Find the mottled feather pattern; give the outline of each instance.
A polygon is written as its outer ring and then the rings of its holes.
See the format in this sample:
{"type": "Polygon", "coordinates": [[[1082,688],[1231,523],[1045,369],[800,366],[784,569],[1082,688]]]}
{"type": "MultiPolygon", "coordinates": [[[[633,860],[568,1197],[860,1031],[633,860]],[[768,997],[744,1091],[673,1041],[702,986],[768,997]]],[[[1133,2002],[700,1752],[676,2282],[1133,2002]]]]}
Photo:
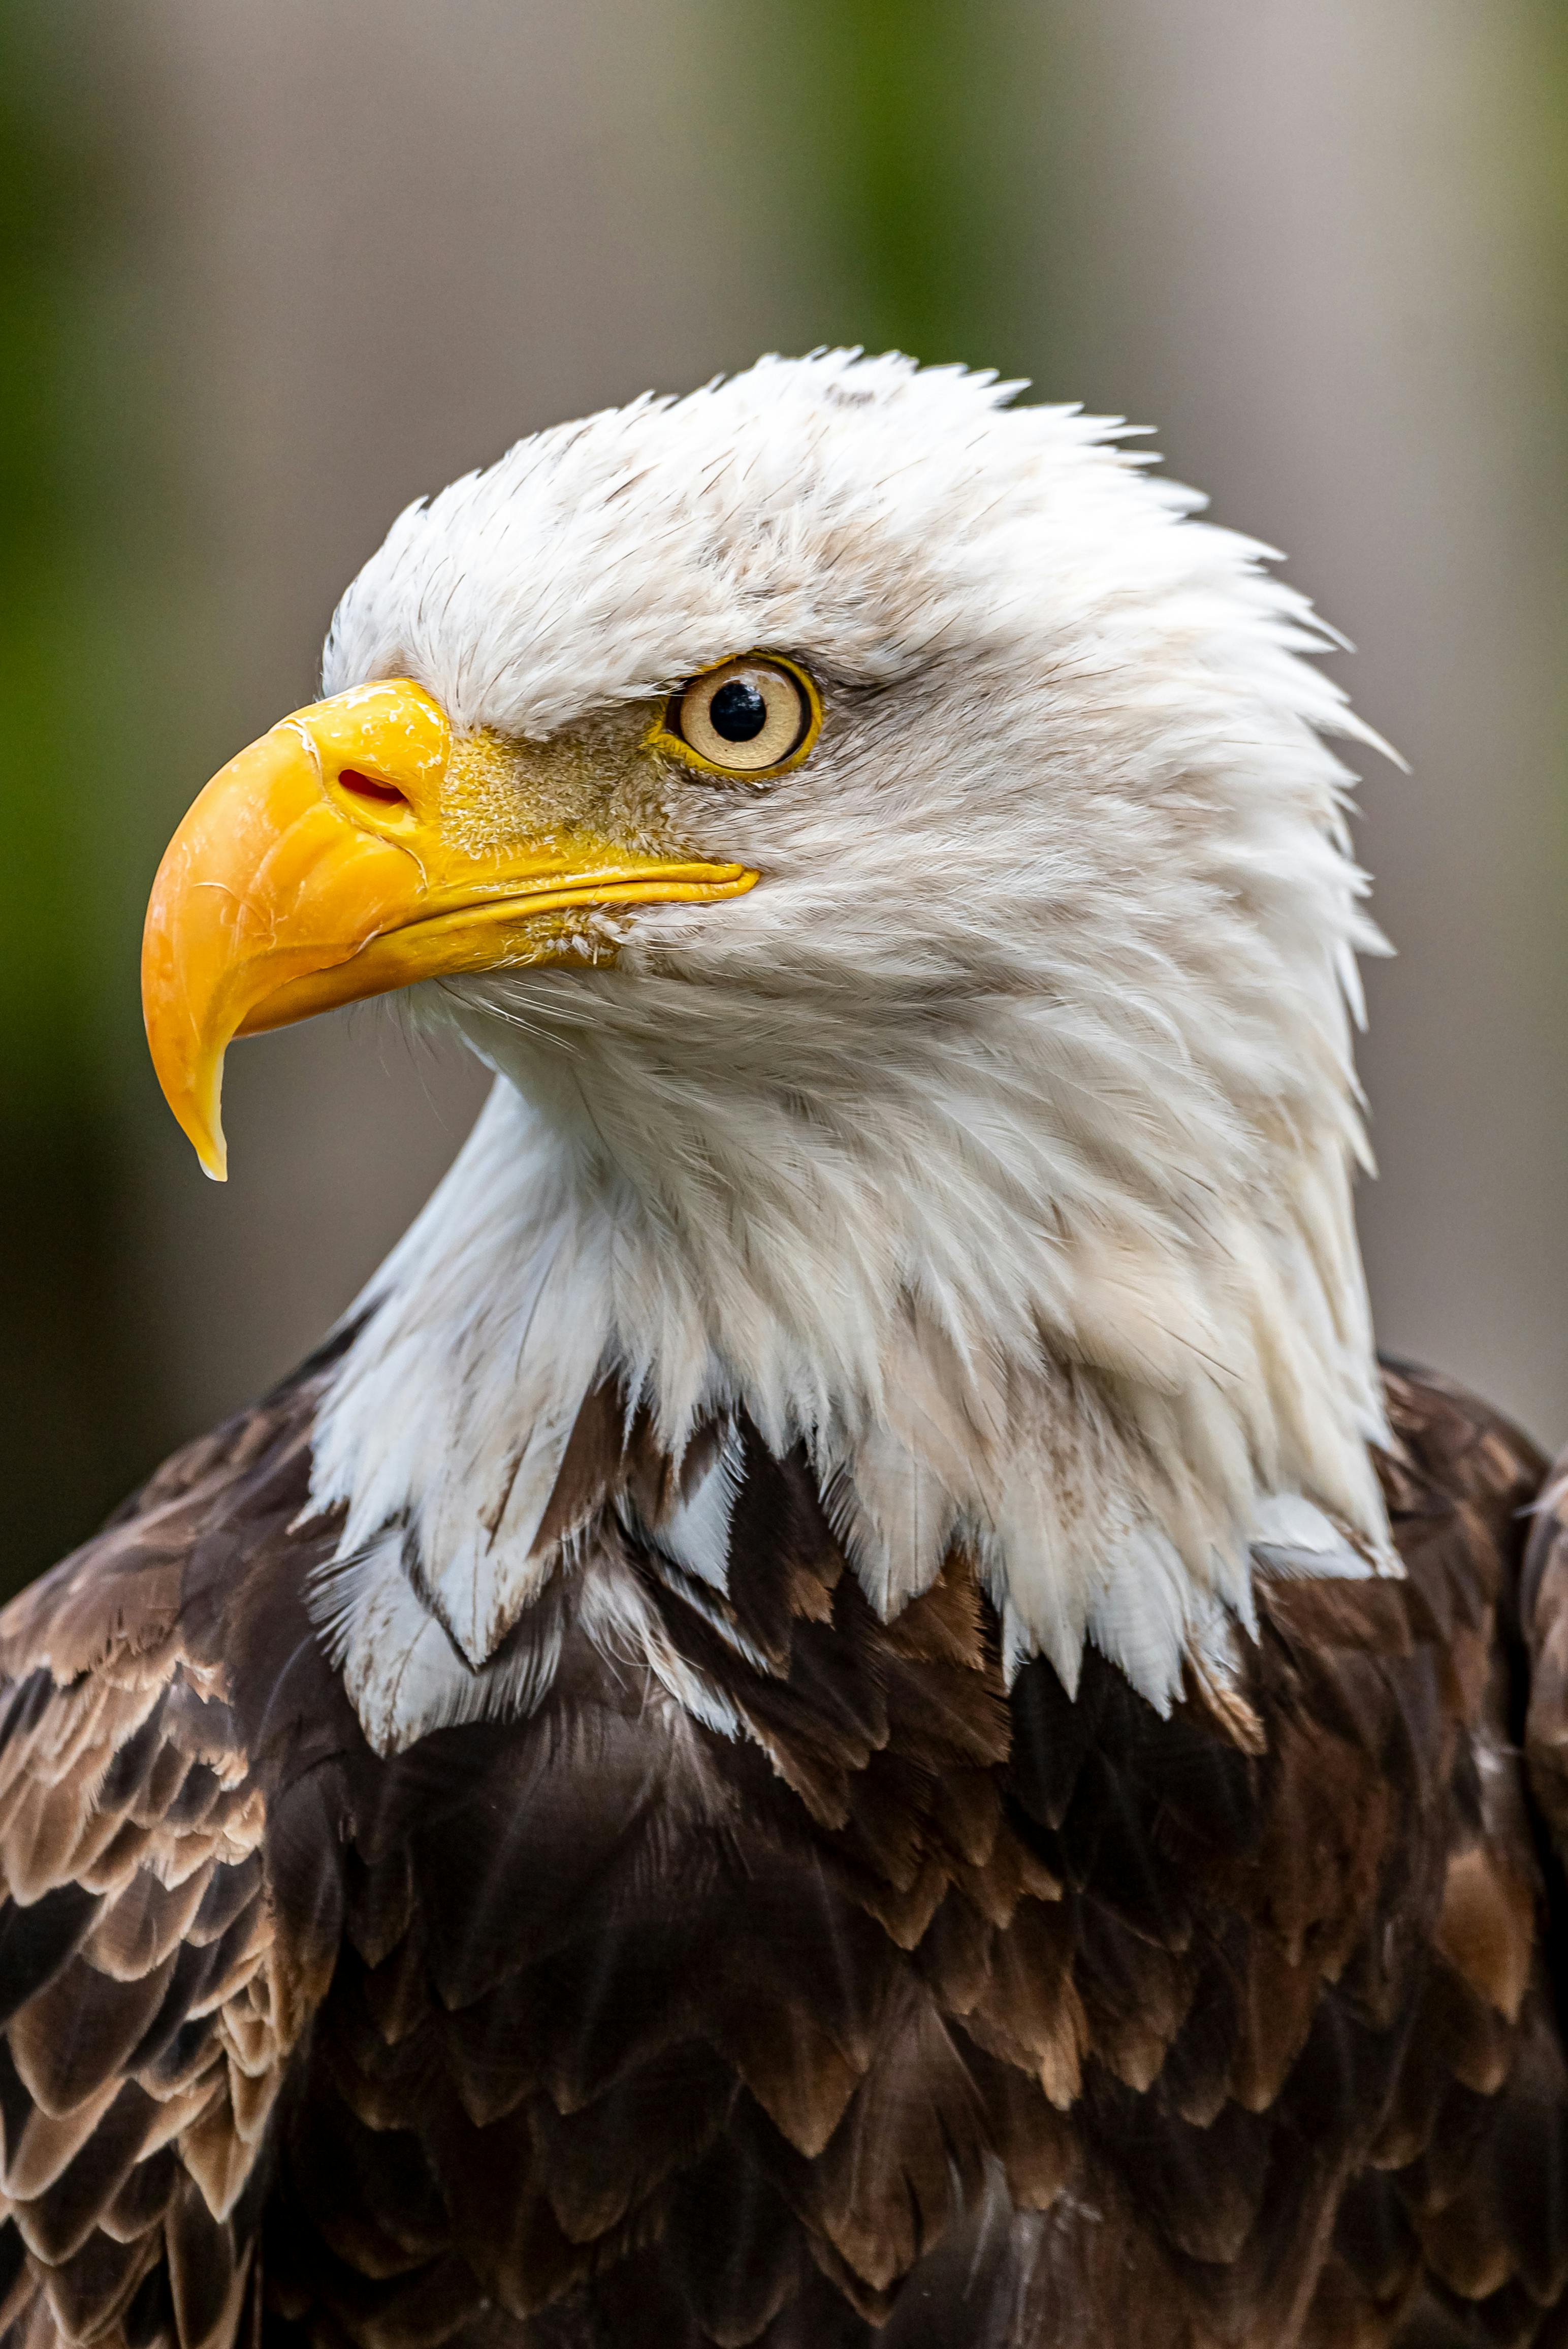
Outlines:
{"type": "Polygon", "coordinates": [[[262,1846],[267,1816],[250,1744],[227,1700],[229,1673],[194,1630],[188,1568],[216,1498],[243,1512],[250,1427],[234,1443],[201,1445],[148,1489],[141,1507],[7,1610],[3,1648],[8,1682],[0,1726],[0,2003],[5,2041],[0,2057],[5,2320],[16,2340],[222,2344],[235,2338],[254,2282],[261,2154],[289,2054],[315,1995],[281,1944],[262,1846]]]}
{"type": "Polygon", "coordinates": [[[1261,1742],[1194,1686],[1167,1721],[1092,1652],[1074,1701],[1040,1658],[1006,1688],[997,1619],[963,1552],[888,1624],[847,1565],[804,1452],[777,1457],[744,1425],[730,1438],[727,1588],[694,1577],[658,1544],[683,1487],[644,1425],[602,1405],[571,1446],[552,1505],[574,1526],[592,1516],[675,1652],[745,1723],[730,1736],[694,1720],[645,1662],[608,1657],[563,1602],[558,1671],[533,1713],[438,1729],[390,1760],[372,1753],[308,1612],[309,1586],[336,1529],[304,1522],[315,1371],[169,1467],[117,1523],[6,1613],[0,1803],[4,2317],[11,2342],[206,2349],[241,2336],[363,2349],[505,2342],[521,2349],[1398,2349],[1557,2343],[1568,2270],[1568,2087],[1551,1977],[1559,1879],[1517,1760],[1532,1641],[1532,1764],[1549,1819],[1563,1709],[1551,1671],[1564,1537],[1549,1506],[1522,1586],[1515,1572],[1542,1465],[1511,1430],[1441,1382],[1391,1371],[1385,1484],[1405,1579],[1264,1577],[1243,1692],[1261,1742]]]}

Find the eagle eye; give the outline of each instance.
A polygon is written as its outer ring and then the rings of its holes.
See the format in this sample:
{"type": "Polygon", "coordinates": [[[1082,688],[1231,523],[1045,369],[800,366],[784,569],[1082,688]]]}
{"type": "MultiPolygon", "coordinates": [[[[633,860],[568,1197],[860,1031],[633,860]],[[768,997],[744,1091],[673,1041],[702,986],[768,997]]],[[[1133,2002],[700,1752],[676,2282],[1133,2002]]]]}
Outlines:
{"type": "Polygon", "coordinates": [[[671,698],[654,736],[655,744],[676,750],[690,763],[708,772],[742,777],[759,777],[778,773],[799,762],[813,746],[821,721],[821,700],[808,673],[777,656],[754,654],[734,658],[699,675],[671,698]]]}

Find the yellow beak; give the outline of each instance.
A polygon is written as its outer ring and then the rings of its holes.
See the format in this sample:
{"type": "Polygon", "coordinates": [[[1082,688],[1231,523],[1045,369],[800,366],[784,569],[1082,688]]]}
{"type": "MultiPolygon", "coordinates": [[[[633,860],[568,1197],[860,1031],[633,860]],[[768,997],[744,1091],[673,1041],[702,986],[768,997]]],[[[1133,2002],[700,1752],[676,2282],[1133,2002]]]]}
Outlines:
{"type": "Polygon", "coordinates": [[[141,993],[151,1057],[166,1099],[210,1176],[225,1179],[226,1154],[220,1117],[222,1062],[229,1041],[432,977],[567,958],[573,909],[643,902],[727,898],[749,890],[758,875],[740,865],[646,856],[618,847],[556,810],[546,823],[510,779],[490,779],[478,820],[472,789],[476,736],[455,744],[445,713],[417,684],[402,681],[360,688],[294,714],[239,755],[206,786],[177,831],[155,876],[144,932],[141,993]]]}

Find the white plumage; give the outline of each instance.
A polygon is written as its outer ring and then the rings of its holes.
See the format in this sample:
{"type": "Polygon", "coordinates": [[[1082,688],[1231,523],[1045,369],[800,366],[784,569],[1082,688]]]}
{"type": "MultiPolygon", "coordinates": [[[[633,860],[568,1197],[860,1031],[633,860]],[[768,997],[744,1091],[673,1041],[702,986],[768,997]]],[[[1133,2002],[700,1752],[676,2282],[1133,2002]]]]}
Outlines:
{"type": "MultiPolygon", "coordinates": [[[[648,837],[758,868],[762,884],[720,910],[665,904],[593,915],[580,968],[494,972],[418,989],[418,1017],[459,1030],[499,1074],[491,1102],[443,1187],[374,1280],[319,1417],[314,1500],[348,1507],[332,1583],[322,1594],[366,1731],[385,1750],[442,1721],[528,1702],[548,1673],[553,1606],[567,1587],[609,1640],[646,1641],[606,1558],[568,1538],[540,1554],[535,1537],[583,1395],[614,1370],[677,1457],[698,1417],[742,1405],[771,1447],[809,1446],[867,1595],[888,1615],[928,1584],[955,1528],[976,1548],[1016,1655],[1044,1650],[1069,1685],[1092,1639],[1163,1709],[1188,1659],[1217,1676],[1250,1616],[1251,1543],[1283,1543],[1297,1570],[1360,1571],[1388,1557],[1367,1442],[1382,1424],[1349,1192],[1362,1144],[1349,1040],[1356,952],[1376,947],[1345,833],[1346,771],[1324,735],[1371,736],[1307,659],[1327,635],[1252,543],[1191,519],[1199,499],[1150,475],[1113,425],[1058,408],[1019,409],[992,378],[834,352],[542,433],[402,517],[345,596],[327,640],[325,690],[410,676],[463,728],[593,746],[701,668],[757,647],[802,661],[821,684],[826,719],[810,760],[761,789],[669,773],[633,812],[648,837]],[[500,1669],[488,1661],[531,1607],[539,1633],[500,1669]]],[[[723,1485],[686,1508],[685,1570],[722,1585],[723,1485]]]]}

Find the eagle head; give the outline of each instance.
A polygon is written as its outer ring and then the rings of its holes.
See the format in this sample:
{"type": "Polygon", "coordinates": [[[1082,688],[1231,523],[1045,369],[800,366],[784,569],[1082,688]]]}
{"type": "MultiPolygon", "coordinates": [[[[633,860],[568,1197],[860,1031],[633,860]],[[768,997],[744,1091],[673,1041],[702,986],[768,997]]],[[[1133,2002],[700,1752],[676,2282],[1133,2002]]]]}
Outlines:
{"type": "Polygon", "coordinates": [[[1327,635],[1252,543],[1193,519],[1198,498],[1152,477],[1117,426],[1058,407],[1020,408],[992,376],[840,352],[760,363],[737,378],[542,432],[402,515],[342,599],[326,642],[322,693],[215,777],[179,829],[153,889],[144,964],[148,1029],[161,1082],[210,1173],[222,1174],[219,1073],[231,1038],[394,990],[423,1025],[458,1030],[499,1082],[456,1168],[365,1295],[320,1406],[315,1500],[344,1514],[340,1559],[403,1579],[478,1676],[543,1591],[576,1567],[548,1507],[583,1399],[613,1377],[677,1468],[699,1432],[747,1420],[776,1451],[804,1445],[851,1562],[881,1611],[894,1614],[964,1542],[997,1601],[1013,1656],[1045,1651],[1070,1686],[1092,1638],[1161,1706],[1191,1668],[1222,1676],[1260,1549],[1301,1569],[1377,1570],[1387,1555],[1367,1444],[1382,1427],[1349,1190],[1361,1143],[1350,1045],[1356,951],[1375,944],[1346,835],[1346,774],[1324,737],[1367,732],[1307,659],[1327,635]]]}

